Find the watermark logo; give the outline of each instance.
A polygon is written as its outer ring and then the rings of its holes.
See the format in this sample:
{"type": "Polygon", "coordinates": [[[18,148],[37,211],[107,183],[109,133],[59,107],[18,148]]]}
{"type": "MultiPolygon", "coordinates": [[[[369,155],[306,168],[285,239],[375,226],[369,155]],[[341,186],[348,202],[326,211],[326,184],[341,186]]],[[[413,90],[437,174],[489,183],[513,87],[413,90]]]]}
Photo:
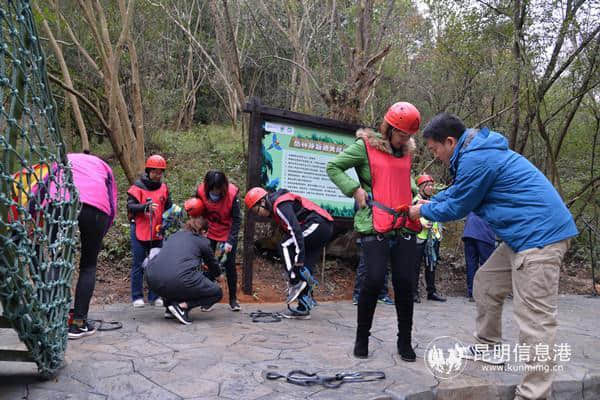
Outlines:
{"type": "Polygon", "coordinates": [[[436,338],[429,343],[425,351],[424,361],[431,374],[438,379],[451,379],[461,374],[464,370],[466,366],[466,360],[462,356],[465,346],[455,338],[448,336],[442,336],[436,338]]]}

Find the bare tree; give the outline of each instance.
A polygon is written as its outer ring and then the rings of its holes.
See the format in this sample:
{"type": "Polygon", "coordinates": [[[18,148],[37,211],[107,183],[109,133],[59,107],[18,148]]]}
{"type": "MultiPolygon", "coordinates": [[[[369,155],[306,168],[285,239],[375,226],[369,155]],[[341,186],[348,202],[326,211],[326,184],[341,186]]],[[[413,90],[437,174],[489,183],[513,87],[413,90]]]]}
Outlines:
{"type": "MultiPolygon", "coordinates": [[[[34,4],[35,9],[41,17],[41,23],[44,31],[48,36],[49,42],[58,62],[64,82],[68,87],[73,87],[73,84],[69,70],[64,58],[61,46],[55,37],[44,14],[36,2],[34,4]]],[[[67,91],[67,97],[71,104],[74,116],[81,140],[82,151],[89,151],[89,141],[87,132],[77,97],[72,93],[67,91]]],[[[52,0],[50,3],[56,12],[57,6],[56,1],[52,0]]],[[[68,117],[67,120],[71,120],[68,117]]]]}
{"type": "Polygon", "coordinates": [[[84,19],[93,43],[92,48],[86,49],[78,39],[69,22],[58,8],[58,14],[69,36],[88,65],[89,69],[103,82],[105,107],[95,104],[83,92],[73,87],[73,82],[63,81],[50,74],[50,79],[56,82],[73,96],[75,96],[91,110],[101,123],[108,137],[128,180],[132,183],[143,169],[145,157],[144,150],[144,122],[141,95],[141,89],[137,51],[130,31],[136,0],[118,0],[119,33],[115,43],[112,39],[105,11],[99,0],[78,0],[78,5],[84,19]],[[125,98],[125,93],[120,81],[121,60],[124,51],[128,52],[131,88],[128,94],[131,103],[129,108],[125,98]]]}

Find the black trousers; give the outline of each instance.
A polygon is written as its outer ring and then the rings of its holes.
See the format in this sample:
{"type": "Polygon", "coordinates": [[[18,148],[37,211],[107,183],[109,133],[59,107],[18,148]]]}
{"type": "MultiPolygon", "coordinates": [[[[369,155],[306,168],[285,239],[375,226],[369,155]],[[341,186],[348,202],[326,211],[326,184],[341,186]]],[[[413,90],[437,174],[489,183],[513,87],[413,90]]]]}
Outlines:
{"type": "MultiPolygon", "coordinates": [[[[305,250],[304,265],[314,276],[314,268],[318,262],[322,254],[322,250],[330,239],[333,233],[333,223],[323,219],[318,222],[311,223],[307,223],[303,231],[304,246],[305,250]]],[[[300,279],[299,268],[294,265],[295,254],[294,250],[295,246],[293,239],[288,235],[280,244],[279,248],[282,255],[282,259],[291,284],[296,284],[300,279]]],[[[311,289],[307,286],[301,293],[300,296],[308,294],[311,289]]],[[[304,304],[299,303],[297,309],[301,311],[305,310],[304,304]]]]}
{"type": "Polygon", "coordinates": [[[110,218],[107,214],[96,208],[87,204],[83,204],[78,220],[81,240],[81,251],[79,275],[75,291],[74,312],[74,319],[86,320],[88,314],[90,302],[95,286],[97,258],[102,246],[102,240],[110,222],[110,218]]]}
{"type": "Polygon", "coordinates": [[[417,296],[418,294],[419,284],[421,265],[424,265],[425,273],[426,289],[428,296],[436,292],[435,281],[435,273],[436,265],[428,266],[426,262],[424,262],[425,256],[425,250],[427,241],[416,245],[416,251],[415,274],[414,295],[417,296]]]}
{"type": "MultiPolygon", "coordinates": [[[[224,265],[226,275],[229,294],[229,298],[230,302],[237,299],[237,274],[235,261],[236,257],[237,244],[235,244],[230,252],[224,265]]],[[[216,240],[210,239],[211,247],[214,252],[218,243],[220,243],[216,240]]]]}
{"type": "MultiPolygon", "coordinates": [[[[327,244],[333,232],[333,223],[323,219],[322,222],[309,223],[304,226],[303,234],[305,254],[304,257],[304,265],[313,275],[313,269],[321,256],[323,247],[327,244]]],[[[300,280],[299,271],[295,265],[295,244],[293,238],[287,235],[278,247],[281,253],[285,269],[290,278],[290,283],[295,284],[300,280]]]]}
{"type": "Polygon", "coordinates": [[[398,324],[398,337],[404,340],[410,340],[411,336],[413,315],[413,300],[414,268],[416,253],[416,242],[415,235],[383,237],[371,235],[360,238],[367,269],[366,279],[360,291],[357,314],[357,337],[365,338],[369,336],[378,297],[385,282],[385,275],[388,264],[391,264],[392,280],[398,324]]]}
{"type": "Polygon", "coordinates": [[[221,287],[215,282],[210,280],[201,271],[196,271],[180,279],[173,277],[169,280],[165,280],[160,277],[154,277],[151,273],[147,274],[148,285],[153,291],[163,298],[165,307],[175,303],[187,302],[188,310],[200,306],[209,307],[222,299],[223,295],[221,287]]]}

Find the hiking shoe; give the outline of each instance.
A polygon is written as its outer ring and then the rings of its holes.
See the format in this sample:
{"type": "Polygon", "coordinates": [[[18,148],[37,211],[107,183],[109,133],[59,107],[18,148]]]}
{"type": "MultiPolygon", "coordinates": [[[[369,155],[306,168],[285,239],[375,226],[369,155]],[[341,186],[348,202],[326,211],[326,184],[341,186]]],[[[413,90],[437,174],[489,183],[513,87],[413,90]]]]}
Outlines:
{"type": "Polygon", "coordinates": [[[395,304],[393,300],[387,295],[383,297],[378,299],[378,303],[389,305],[393,305],[395,304]]]}
{"type": "Polygon", "coordinates": [[[302,291],[306,288],[307,284],[306,282],[301,280],[297,283],[288,287],[288,291],[286,303],[288,304],[291,303],[296,300],[302,291]]]}
{"type": "Polygon", "coordinates": [[[140,308],[145,306],[144,300],[140,298],[133,301],[132,304],[134,308],[140,308]]]}
{"type": "Polygon", "coordinates": [[[80,327],[74,324],[69,325],[68,332],[68,339],[79,339],[83,337],[92,335],[96,332],[96,328],[91,322],[85,321],[84,325],[80,327]]]}
{"type": "Polygon", "coordinates": [[[499,345],[494,346],[485,344],[476,344],[461,348],[460,356],[461,358],[475,361],[479,361],[490,364],[495,365],[500,365],[504,364],[508,361],[507,357],[510,356],[502,353],[499,345]]]}
{"type": "Polygon", "coordinates": [[[356,306],[358,305],[358,297],[353,296],[352,299],[352,304],[356,306]]]}
{"type": "Polygon", "coordinates": [[[209,306],[200,306],[200,310],[203,312],[209,312],[213,310],[216,303],[209,306]]]}
{"type": "Polygon", "coordinates": [[[398,353],[403,361],[410,362],[415,362],[416,360],[416,355],[410,341],[398,339],[397,342],[397,347],[398,353]]]}
{"type": "Polygon", "coordinates": [[[356,339],[354,348],[353,353],[356,358],[359,358],[364,359],[368,358],[368,345],[369,341],[368,337],[366,338],[358,338],[356,339]]]}
{"type": "Polygon", "coordinates": [[[292,319],[307,320],[311,319],[311,316],[309,311],[303,311],[289,310],[281,314],[282,317],[288,319],[292,319]]]}
{"type": "Polygon", "coordinates": [[[236,312],[241,310],[240,304],[236,301],[238,300],[231,300],[229,304],[230,306],[231,311],[232,311],[236,312]]]}
{"type": "Polygon", "coordinates": [[[189,318],[187,310],[184,310],[176,304],[168,305],[168,309],[171,314],[181,323],[185,325],[187,325],[191,324],[191,320],[189,318]]]}
{"type": "Polygon", "coordinates": [[[153,303],[154,306],[157,307],[164,307],[164,303],[162,299],[162,298],[158,297],[160,298],[155,299],[153,303]]]}

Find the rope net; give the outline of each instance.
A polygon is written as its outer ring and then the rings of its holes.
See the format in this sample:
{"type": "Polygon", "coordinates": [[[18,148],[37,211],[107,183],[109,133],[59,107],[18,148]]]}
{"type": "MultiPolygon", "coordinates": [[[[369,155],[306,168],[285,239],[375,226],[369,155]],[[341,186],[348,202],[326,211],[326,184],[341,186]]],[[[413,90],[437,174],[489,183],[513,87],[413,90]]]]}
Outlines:
{"type": "Polygon", "coordinates": [[[70,286],[73,269],[73,255],[76,245],[75,235],[79,202],[67,161],[65,147],[57,125],[56,109],[49,89],[44,58],[29,2],[25,0],[7,0],[0,3],[0,122],[2,159],[0,165],[0,300],[3,315],[17,332],[21,340],[27,347],[43,376],[51,377],[62,364],[67,342],[67,316],[71,298],[70,286]]]}

